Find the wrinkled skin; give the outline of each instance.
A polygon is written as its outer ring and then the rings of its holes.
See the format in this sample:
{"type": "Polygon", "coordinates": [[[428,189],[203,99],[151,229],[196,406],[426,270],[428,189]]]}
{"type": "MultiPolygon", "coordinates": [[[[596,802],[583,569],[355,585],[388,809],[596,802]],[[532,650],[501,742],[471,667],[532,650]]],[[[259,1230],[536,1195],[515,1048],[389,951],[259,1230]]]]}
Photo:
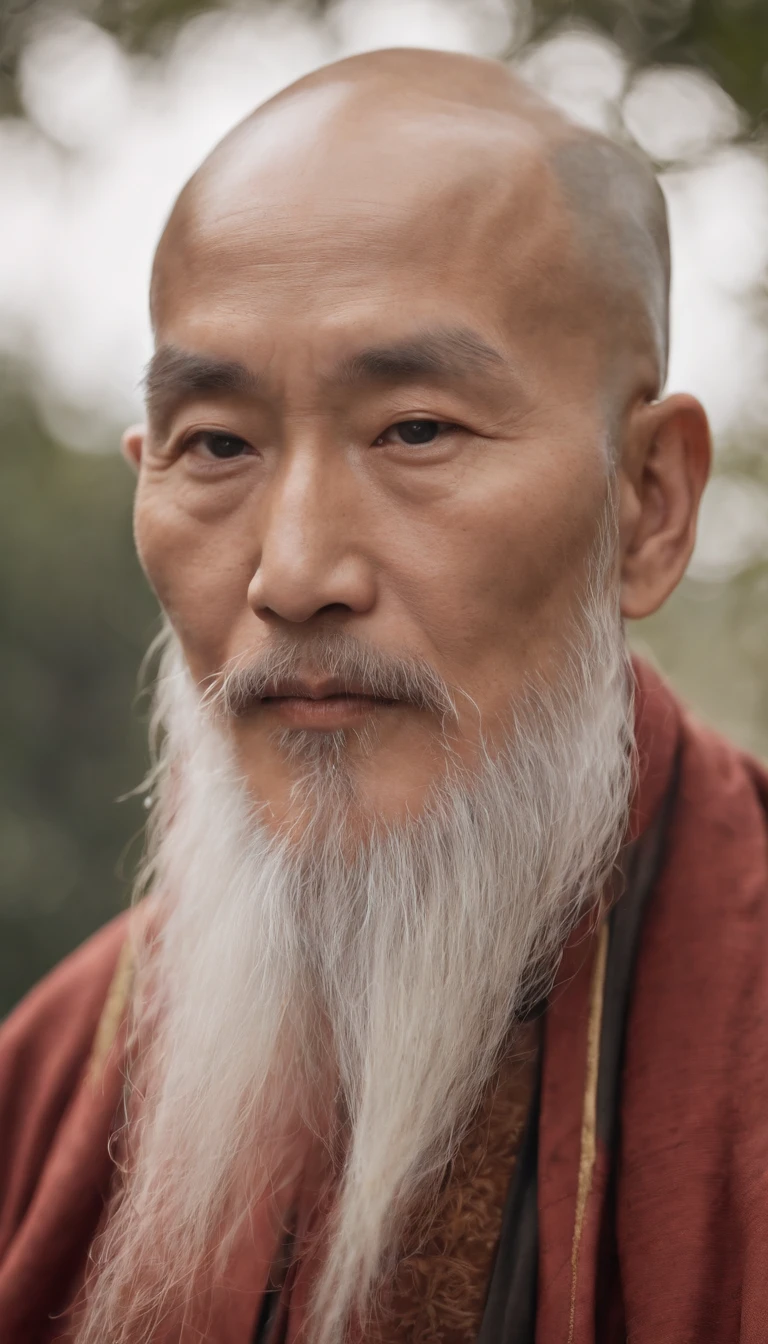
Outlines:
{"type": "MultiPolygon", "coordinates": [[[[193,676],[202,684],[228,662],[267,645],[276,634],[342,627],[377,649],[424,658],[459,693],[454,749],[471,764],[482,728],[492,742],[510,702],[532,673],[554,677],[578,606],[609,481],[609,453],[617,452],[621,539],[616,576],[624,616],[642,616],[656,609],[678,582],[690,553],[710,451],[705,417],[697,402],[681,395],[658,402],[659,362],[635,321],[613,330],[547,153],[551,137],[564,131],[558,115],[529,100],[498,66],[465,58],[398,52],[357,59],[317,75],[273,102],[227,139],[184,191],[161,244],[152,292],[157,345],[240,363],[253,378],[235,389],[199,391],[174,399],[164,388],[150,400],[148,427],[128,432],[125,449],[139,467],[135,533],[143,565],[182,642],[193,676]],[[487,343],[496,356],[453,358],[451,369],[349,369],[358,352],[455,330],[487,343]],[[432,440],[408,444],[394,425],[424,418],[439,423],[432,440]]],[[[357,787],[367,809],[390,820],[418,810],[445,763],[439,724],[431,714],[405,705],[367,708],[376,721],[376,747],[356,761],[357,787]]],[[[235,748],[254,795],[277,824],[293,819],[295,768],[275,741],[275,710],[264,708],[231,724],[235,748]]],[[[337,705],[325,727],[359,721],[337,705]]]]}

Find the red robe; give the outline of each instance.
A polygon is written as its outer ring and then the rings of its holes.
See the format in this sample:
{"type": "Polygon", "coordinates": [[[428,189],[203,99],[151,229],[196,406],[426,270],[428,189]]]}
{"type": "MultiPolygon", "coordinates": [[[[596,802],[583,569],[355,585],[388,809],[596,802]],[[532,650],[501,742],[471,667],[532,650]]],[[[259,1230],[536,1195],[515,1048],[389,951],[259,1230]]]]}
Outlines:
{"type": "MultiPolygon", "coordinates": [[[[756,762],[689,718],[654,672],[638,664],[637,735],[642,775],[631,824],[642,833],[658,812],[674,767],[680,774],[662,865],[644,916],[628,1011],[615,1151],[610,1157],[596,1115],[602,1016],[605,999],[606,927],[569,945],[546,1015],[539,1128],[537,1344],[765,1344],[768,1332],[768,778],[756,762]]],[[[67,1337],[67,1306],[79,1284],[113,1171],[107,1141],[121,1109],[122,1082],[119,1021],[126,997],[118,964],[126,930],[125,916],[98,934],[34,990],[0,1030],[0,1344],[38,1344],[67,1337]]],[[[272,1247],[244,1248],[222,1290],[207,1337],[219,1344],[250,1344],[272,1247]]],[[[293,1309],[289,1338],[294,1340],[299,1319],[293,1309]]]]}

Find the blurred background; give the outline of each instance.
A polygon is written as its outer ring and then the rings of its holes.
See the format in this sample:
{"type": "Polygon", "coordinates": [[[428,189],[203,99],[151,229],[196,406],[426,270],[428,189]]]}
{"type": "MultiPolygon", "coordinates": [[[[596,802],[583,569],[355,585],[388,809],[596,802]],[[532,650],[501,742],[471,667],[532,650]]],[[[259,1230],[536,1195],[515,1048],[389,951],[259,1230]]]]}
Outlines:
{"type": "Polygon", "coordinates": [[[576,119],[642,146],[659,170],[669,204],[673,244],[673,352],[669,388],[696,392],[707,407],[715,433],[716,459],[690,575],[662,613],[632,629],[633,643],[656,661],[695,709],[756,754],[768,754],[768,0],[285,0],[214,4],[182,0],[0,0],[0,954],[0,1014],[65,953],[128,901],[143,819],[141,794],[130,797],[145,769],[146,708],[137,692],[139,662],[157,627],[156,611],[134,558],[131,537],[131,476],[117,453],[120,429],[140,414],[139,380],[150,349],[146,296],[152,249],[173,198],[198,161],[233,123],[282,86],[328,60],[366,48],[409,45],[459,50],[507,59],[576,119]]]}

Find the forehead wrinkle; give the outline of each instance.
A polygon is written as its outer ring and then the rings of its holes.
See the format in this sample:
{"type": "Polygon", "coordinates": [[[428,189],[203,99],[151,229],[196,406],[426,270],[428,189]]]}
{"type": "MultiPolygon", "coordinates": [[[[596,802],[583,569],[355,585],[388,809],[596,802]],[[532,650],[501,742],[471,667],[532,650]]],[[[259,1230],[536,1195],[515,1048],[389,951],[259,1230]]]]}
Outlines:
{"type": "Polygon", "coordinates": [[[172,344],[163,344],[156,349],[147,366],[143,382],[148,417],[157,428],[164,428],[173,412],[183,403],[199,397],[252,396],[261,392],[262,380],[241,362],[185,350],[172,344]]]}
{"type": "Polygon", "coordinates": [[[426,330],[406,339],[370,346],[340,361],[333,372],[332,381],[347,385],[363,381],[389,382],[424,377],[438,379],[461,378],[473,373],[488,372],[499,373],[507,367],[502,354],[468,328],[426,330]]]}
{"type": "MultiPolygon", "coordinates": [[[[182,254],[194,288],[215,257],[233,273],[253,271],[258,278],[291,280],[294,295],[319,266],[337,267],[341,239],[351,240],[351,260],[367,267],[371,260],[424,265],[431,276],[441,260],[442,280],[468,282],[464,258],[469,251],[485,264],[508,258],[514,241],[516,257],[527,265],[537,326],[556,321],[558,331],[583,331],[603,359],[606,383],[637,381],[636,368],[650,357],[663,366],[668,268],[664,263],[666,223],[649,204],[650,167],[643,174],[628,168],[626,150],[571,123],[497,63],[439,53],[395,51],[357,57],[313,73],[256,111],[225,138],[185,188],[158,249],[152,287],[152,314],[178,291],[182,254]],[[280,136],[281,155],[268,154],[270,171],[265,171],[264,153],[297,99],[321,94],[325,87],[344,94],[319,108],[316,116],[290,116],[290,133],[280,136]],[[425,178],[442,204],[452,192],[451,210],[425,212],[425,178]],[[424,214],[439,215],[439,226],[429,238],[417,224],[424,214]],[[402,183],[412,181],[418,189],[402,203],[402,183]],[[621,200],[627,186],[632,200],[621,200]]],[[[514,310],[509,289],[516,276],[505,275],[499,293],[507,296],[504,318],[514,310]]]]}

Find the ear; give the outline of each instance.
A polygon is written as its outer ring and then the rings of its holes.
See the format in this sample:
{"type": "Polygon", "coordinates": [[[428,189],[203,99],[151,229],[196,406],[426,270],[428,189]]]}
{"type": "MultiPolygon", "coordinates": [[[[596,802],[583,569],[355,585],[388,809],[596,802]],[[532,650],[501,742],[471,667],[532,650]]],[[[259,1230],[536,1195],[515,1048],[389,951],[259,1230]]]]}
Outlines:
{"type": "Polygon", "coordinates": [[[642,618],[655,612],[679,583],[693,551],[699,505],[709,472],[711,457],[711,439],[706,415],[700,403],[690,395],[676,394],[658,402],[644,403],[631,413],[619,474],[620,492],[621,607],[624,618],[642,618]]]}
{"type": "Polygon", "coordinates": [[[126,460],[135,470],[139,470],[146,434],[146,427],[142,425],[133,425],[123,433],[121,441],[121,451],[126,460]]]}

